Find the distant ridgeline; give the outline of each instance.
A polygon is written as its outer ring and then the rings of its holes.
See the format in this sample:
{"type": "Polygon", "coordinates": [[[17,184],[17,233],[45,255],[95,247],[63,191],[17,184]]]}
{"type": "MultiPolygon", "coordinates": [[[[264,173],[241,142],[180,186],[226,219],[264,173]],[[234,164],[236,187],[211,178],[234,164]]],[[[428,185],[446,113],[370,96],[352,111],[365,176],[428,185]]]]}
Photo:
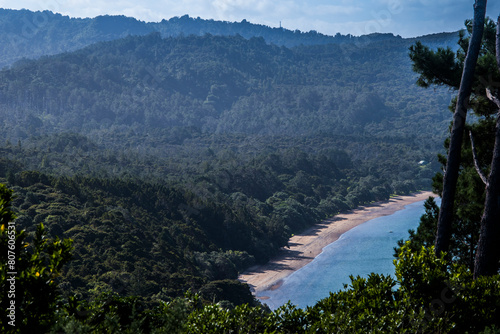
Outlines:
{"type": "MultiPolygon", "coordinates": [[[[315,33],[300,33],[254,25],[247,22],[235,23],[208,21],[186,17],[148,24],[130,18],[105,16],[92,19],[71,19],[48,12],[10,11],[3,10],[0,23],[0,42],[5,65],[21,57],[30,57],[76,49],[100,40],[108,40],[133,34],[143,35],[96,44],[80,50],[34,61],[19,61],[16,66],[1,73],[0,102],[8,108],[29,108],[28,123],[39,124],[40,131],[78,130],[99,127],[103,124],[128,125],[135,123],[154,127],[177,126],[195,128],[205,133],[309,134],[318,132],[348,134],[369,124],[380,123],[370,133],[389,130],[392,137],[403,125],[396,125],[402,115],[407,123],[417,112],[432,113],[431,127],[420,118],[404,130],[433,136],[436,132],[432,126],[448,118],[439,111],[448,105],[450,94],[437,94],[414,86],[416,76],[412,71],[406,50],[414,41],[378,34],[361,37],[341,36],[331,37],[315,33]],[[217,36],[211,35],[164,38],[151,27],[157,27],[162,35],[186,35],[192,31],[224,33],[237,36],[217,36]],[[279,44],[304,44],[291,48],[265,43],[265,39],[279,44]],[[353,43],[325,44],[348,40],[353,43]],[[275,39],[279,36],[289,36],[280,42],[275,39]],[[31,26],[26,21],[39,24],[31,26]]],[[[446,44],[457,36],[446,34],[426,37],[435,43],[446,44]]]]}
{"type": "MultiPolygon", "coordinates": [[[[156,159],[181,160],[176,170],[185,175],[185,157],[204,156],[206,160],[228,149],[241,160],[293,146],[311,154],[327,150],[342,151],[353,161],[368,163],[372,176],[376,165],[377,177],[389,177],[389,182],[411,181],[430,186],[430,173],[437,165],[436,153],[441,151],[449,120],[446,110],[452,94],[445,90],[426,90],[415,86],[416,74],[412,72],[407,49],[415,40],[379,34],[361,37],[341,36],[330,37],[313,32],[303,33],[255,25],[245,22],[231,23],[182,17],[156,23],[147,23],[120,16],[105,16],[92,19],[73,19],[49,12],[0,10],[1,55],[12,54],[3,60],[6,64],[20,57],[55,53],[78,48],[100,40],[120,39],[95,43],[78,50],[32,60],[21,60],[0,72],[0,110],[5,116],[0,128],[0,138],[35,149],[42,143],[61,142],[60,133],[79,134],[66,145],[98,148],[128,155],[150,156],[156,159]],[[303,44],[291,48],[266,43],[266,39],[277,44],[303,44]],[[436,162],[427,166],[417,165],[422,160],[436,162]],[[324,44],[330,41],[348,41],[353,43],[324,44]],[[231,35],[227,36],[208,35],[204,32],[231,35]],[[203,36],[188,35],[195,30],[203,36]],[[161,35],[185,35],[165,38],[161,35]],[[276,39],[285,36],[281,43],[276,39]],[[254,35],[265,36],[245,38],[254,35]]],[[[24,155],[18,157],[29,167],[51,172],[55,165],[48,159],[41,163],[24,155]]],[[[449,45],[456,39],[456,34],[440,34],[422,37],[433,45],[449,45]]],[[[74,166],[58,167],[56,171],[66,170],[71,174],[79,170],[74,166]]],[[[139,168],[138,173],[150,175],[151,170],[139,168]]],[[[171,169],[165,169],[160,176],[171,175],[171,169]]],[[[68,152],[52,148],[51,154],[68,152]]],[[[67,164],[75,158],[62,160],[67,164]]]]}
{"type": "MultiPolygon", "coordinates": [[[[67,293],[76,289],[84,296],[107,288],[120,293],[144,296],[177,296],[188,288],[218,290],[208,282],[232,278],[251,263],[264,262],[286,244],[289,236],[341,210],[430,187],[439,164],[437,159],[450,122],[447,107],[453,94],[445,89],[425,90],[414,85],[418,76],[412,71],[407,49],[415,40],[380,34],[358,37],[336,35],[332,37],[313,32],[303,33],[242,22],[232,23],[183,17],[149,24],[121,16],[105,16],[92,19],[73,19],[49,12],[0,10],[0,79],[0,183],[6,182],[16,193],[14,204],[20,226],[33,230],[33,223],[44,223],[51,235],[75,239],[75,258],[63,276],[67,293]],[[137,285],[139,278],[147,279],[147,284],[137,285]]],[[[439,34],[421,37],[426,45],[454,45],[458,34],[439,34]]]]}
{"type": "MultiPolygon", "coordinates": [[[[17,228],[15,244],[21,254],[14,259],[20,274],[16,282],[18,332],[137,332],[200,333],[225,332],[351,332],[409,328],[410,332],[453,331],[483,332],[485,325],[498,324],[498,277],[473,280],[466,270],[434,255],[434,249],[414,250],[425,244],[439,211],[434,202],[426,202],[426,213],[410,244],[398,243],[401,250],[395,271],[399,281],[379,275],[353,279],[351,287],[322,300],[312,309],[298,310],[288,304],[273,314],[241,304],[258,305],[248,286],[235,279],[247,267],[267,261],[289,243],[290,236],[342,211],[389,198],[394,194],[408,194],[428,188],[440,189],[443,146],[451,118],[447,110],[454,92],[441,87],[426,90],[417,86],[408,49],[417,41],[382,33],[359,37],[292,31],[247,23],[231,23],[180,17],[152,24],[121,16],[103,16],[92,19],[73,19],[49,12],[0,10],[0,129],[0,185],[0,212],[1,266],[11,265],[11,220],[17,228]]],[[[469,153],[464,155],[457,200],[459,222],[475,223],[483,188],[469,153]]],[[[419,37],[424,45],[456,48],[457,32],[419,37]]],[[[486,165],[489,123],[473,125],[480,159],[486,165]]],[[[470,229],[465,225],[454,236],[458,258],[469,259],[470,229]]],[[[12,289],[12,284],[0,278],[1,290],[12,289]]],[[[0,308],[6,310],[11,300],[0,298],[0,308]]],[[[1,318],[0,332],[5,332],[5,318],[1,318]]]]}
{"type": "MultiPolygon", "coordinates": [[[[130,17],[120,16],[100,16],[93,18],[72,18],[48,11],[13,10],[0,8],[0,68],[9,65],[22,58],[37,58],[44,55],[50,55],[75,50],[96,42],[113,40],[125,37],[129,35],[144,35],[154,32],[160,32],[163,37],[168,37],[210,34],[214,35],[229,36],[239,35],[245,38],[258,37],[263,37],[267,43],[289,47],[305,45],[356,43],[358,45],[377,41],[401,39],[401,37],[390,34],[381,34],[377,33],[359,37],[337,34],[333,36],[324,35],[315,31],[303,32],[254,24],[244,20],[240,22],[233,22],[206,20],[199,18],[192,18],[187,15],[157,22],[143,22],[130,17]]],[[[428,46],[434,45],[456,47],[457,33],[443,33],[421,37],[428,46]]]]}

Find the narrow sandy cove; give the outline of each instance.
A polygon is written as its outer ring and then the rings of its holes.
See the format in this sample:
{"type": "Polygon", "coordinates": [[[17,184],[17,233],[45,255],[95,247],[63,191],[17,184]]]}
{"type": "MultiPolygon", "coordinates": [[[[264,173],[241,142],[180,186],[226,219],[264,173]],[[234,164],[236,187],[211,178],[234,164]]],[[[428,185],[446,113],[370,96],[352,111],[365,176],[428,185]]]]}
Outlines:
{"type": "Polygon", "coordinates": [[[267,290],[279,288],[284,278],[312,261],[317,255],[321,253],[323,248],[338,239],[342,234],[356,226],[375,218],[392,214],[402,209],[409,204],[420,201],[425,200],[430,196],[436,197],[432,192],[422,192],[407,196],[400,196],[392,198],[387,201],[375,203],[365,207],[361,207],[350,212],[337,215],[314,226],[299,235],[294,235],[289,241],[290,248],[283,248],[278,255],[265,265],[255,266],[247,270],[239,276],[239,280],[249,284],[254,294],[267,290]]]}

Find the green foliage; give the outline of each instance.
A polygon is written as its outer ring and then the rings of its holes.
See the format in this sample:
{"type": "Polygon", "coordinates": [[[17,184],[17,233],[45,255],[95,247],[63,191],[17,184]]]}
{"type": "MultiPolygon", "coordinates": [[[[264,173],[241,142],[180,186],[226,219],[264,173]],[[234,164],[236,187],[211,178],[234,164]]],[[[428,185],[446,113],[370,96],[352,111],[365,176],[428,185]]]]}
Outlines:
{"type": "Polygon", "coordinates": [[[455,61],[455,52],[449,47],[445,49],[439,48],[435,51],[424,45],[418,40],[414,45],[410,47],[410,58],[413,63],[413,70],[421,76],[417,79],[417,84],[423,87],[427,88],[432,85],[445,85],[457,89],[459,88],[462,69],[462,62],[455,61]]]}
{"type": "Polygon", "coordinates": [[[137,298],[129,297],[121,297],[115,294],[108,294],[104,293],[91,302],[81,302],[71,297],[67,304],[62,304],[59,310],[57,323],[51,329],[51,333],[169,333],[185,333],[188,318],[190,314],[201,307],[198,296],[188,294],[184,297],[180,297],[168,302],[162,302],[154,306],[148,306],[140,302],[137,298]]]}
{"type": "Polygon", "coordinates": [[[445,287],[443,284],[449,278],[447,272],[448,264],[443,255],[439,259],[432,255],[433,246],[427,248],[423,247],[417,252],[410,250],[410,245],[404,245],[401,249],[396,262],[396,267],[395,274],[403,289],[412,295],[407,296],[423,304],[428,298],[445,287]]]}
{"type": "MultiPolygon", "coordinates": [[[[432,247],[416,249],[415,242],[402,245],[395,266],[396,280],[388,276],[371,274],[367,278],[351,277],[351,284],[306,309],[299,309],[289,303],[271,312],[260,306],[252,306],[255,302],[245,286],[230,280],[213,281],[200,288],[201,295],[188,295],[167,301],[159,299],[151,303],[136,297],[124,297],[112,292],[95,294],[90,301],[83,301],[71,295],[57,302],[57,274],[68,259],[71,246],[70,241],[45,238],[46,233],[44,225],[40,224],[37,228],[32,242],[28,245],[25,240],[26,231],[16,232],[16,246],[23,250],[16,260],[16,267],[21,273],[16,283],[16,295],[22,291],[22,297],[16,296],[16,303],[22,301],[22,306],[16,309],[16,315],[29,320],[19,324],[18,330],[42,330],[57,333],[116,333],[120,332],[149,333],[320,333],[344,332],[375,333],[417,331],[438,331],[444,333],[458,333],[487,331],[499,326],[500,276],[472,280],[472,274],[463,266],[449,263],[444,254],[438,259],[432,247]],[[206,303],[202,306],[201,300],[221,301],[216,304],[206,303]]],[[[13,192],[2,186],[2,216],[7,224],[14,216],[9,206],[13,192]]],[[[246,258],[244,253],[212,253],[217,264],[217,259],[246,258]]],[[[427,200],[426,205],[429,217],[423,219],[432,219],[436,208],[432,200],[427,200]]],[[[2,228],[2,239],[5,249],[8,244],[8,228],[2,228]]],[[[32,193],[28,198],[36,203],[41,194],[32,193]]],[[[2,282],[8,282],[5,276],[6,268],[2,268],[2,282]]],[[[131,190],[131,185],[122,184],[122,191],[131,190]]],[[[202,256],[199,261],[208,261],[202,256]]],[[[8,289],[4,283],[3,292],[8,289]]],[[[43,184],[36,185],[45,189],[43,184]]],[[[142,277],[142,285],[146,277],[142,277]]]]}
{"type": "MultiPolygon", "coordinates": [[[[107,41],[125,37],[129,35],[144,35],[154,32],[160,32],[162,36],[197,35],[202,36],[207,34],[216,35],[239,35],[248,39],[254,37],[262,37],[270,44],[290,47],[300,45],[359,43],[365,43],[366,36],[358,37],[338,34],[334,36],[324,35],[315,31],[303,32],[265,26],[251,23],[245,20],[238,22],[215,21],[198,18],[192,18],[186,15],[156,22],[143,22],[130,17],[105,15],[92,18],[73,18],[49,11],[39,11],[0,9],[0,51],[4,55],[0,61],[0,68],[25,59],[75,50],[100,41],[107,41]]],[[[370,39],[374,41],[382,41],[401,38],[390,34],[371,34],[370,39]]]]}
{"type": "MultiPolygon", "coordinates": [[[[179,179],[189,175],[204,176],[208,173],[218,186],[231,185],[231,192],[242,191],[262,202],[283,188],[277,177],[291,175],[284,181],[286,189],[297,194],[300,189],[306,197],[322,191],[319,185],[335,173],[333,164],[344,170],[349,166],[364,177],[370,175],[391,187],[390,192],[406,193],[428,186],[429,176],[423,174],[417,163],[422,159],[433,161],[445,132],[446,116],[434,111],[449,102],[449,92],[428,92],[412,85],[414,78],[407,55],[410,40],[390,38],[381,43],[378,36],[372,36],[362,45],[346,49],[336,44],[303,46],[290,49],[267,44],[263,39],[213,35],[163,38],[157,34],[132,37],[93,45],[78,51],[18,64],[0,72],[0,103],[9,116],[0,132],[5,140],[21,141],[22,145],[4,150],[11,160],[22,162],[27,169],[66,175],[82,174],[104,177],[138,177],[149,180],[179,179]],[[276,151],[285,155],[285,163],[298,159],[296,165],[283,166],[278,160],[275,167],[284,167],[282,172],[275,169],[272,176],[263,167],[245,164],[262,153],[269,161],[276,151]],[[303,159],[289,148],[294,148],[320,158],[313,167],[299,164],[303,159]],[[230,170],[229,183],[223,175],[230,170]]],[[[375,200],[370,194],[359,201],[366,188],[361,187],[349,203],[358,204],[375,200]]],[[[433,163],[431,170],[436,172],[438,165],[433,163]]]]}
{"type": "Polygon", "coordinates": [[[394,289],[396,282],[390,277],[375,274],[371,274],[368,278],[363,278],[359,277],[355,278],[351,276],[351,284],[349,287],[345,286],[345,290],[330,294],[330,297],[319,301],[313,308],[318,317],[317,323],[312,326],[314,330],[321,333],[348,332],[359,333],[368,332],[372,333],[389,332],[395,328],[395,324],[402,320],[402,314],[404,311],[399,303],[398,294],[394,289]]]}
{"type": "MultiPolygon", "coordinates": [[[[361,45],[354,45],[352,36],[336,36],[334,40],[346,45],[307,45],[291,48],[276,46],[304,40],[320,43],[331,39],[312,32],[270,46],[265,40],[292,34],[281,29],[276,35],[268,29],[265,38],[224,37],[212,35],[164,38],[158,33],[95,44],[78,51],[19,63],[0,72],[0,106],[7,116],[1,132],[6,144],[0,147],[0,177],[16,191],[16,199],[4,186],[0,187],[1,247],[8,247],[9,225],[15,218],[9,202],[19,214],[14,224],[26,230],[15,232],[19,277],[15,292],[23,296],[16,314],[21,330],[61,333],[369,333],[434,332],[451,333],[495,331],[499,324],[499,277],[474,280],[464,265],[471,253],[482,196],[469,154],[471,145],[464,141],[464,167],[462,171],[452,260],[436,257],[430,246],[438,210],[432,199],[426,202],[426,213],[408,243],[399,243],[395,278],[375,274],[351,279],[351,285],[302,310],[289,303],[272,312],[256,302],[247,285],[234,281],[238,273],[252,264],[265,262],[287,243],[288,237],[337,212],[428,186],[439,164],[434,157],[443,138],[446,116],[433,112],[450,101],[445,91],[428,92],[412,86],[414,79],[406,53],[411,41],[388,35],[372,35],[361,45]],[[68,237],[74,240],[73,260],[63,268],[72,248],[68,237]],[[419,166],[420,159],[431,163],[419,166]]],[[[108,41],[124,33],[115,23],[122,22],[138,35],[182,27],[216,29],[222,23],[184,17],[149,25],[121,17],[100,17],[92,20],[70,21],[70,25],[88,26],[78,41],[69,29],[51,29],[69,34],[61,48],[72,49],[99,39],[108,41]]],[[[421,85],[444,84],[454,87],[468,38],[461,34],[458,54],[448,49],[433,50],[417,43],[410,51],[421,85]],[[442,76],[433,76],[434,69],[442,69],[442,76]],[[421,65],[432,61],[431,71],[421,65]]],[[[470,126],[483,167],[491,157],[488,142],[493,106],[481,96],[479,83],[472,104],[480,121],[470,126]]],[[[492,70],[491,41],[487,37],[480,61],[478,83],[492,70]]],[[[44,12],[50,19],[43,28],[66,25],[69,19],[44,12]]],[[[34,55],[54,52],[51,42],[41,46],[34,55]]],[[[245,21],[231,27],[262,29],[245,21]]],[[[2,292],[9,287],[2,267],[2,292]]],[[[433,36],[435,45],[451,39],[433,36]]],[[[4,292],[1,303],[4,310],[8,307],[4,292]]],[[[15,57],[24,51],[12,50],[15,57]]],[[[440,188],[438,176],[433,186],[440,188]]]]}
{"type": "Polygon", "coordinates": [[[466,333],[479,332],[488,327],[498,325],[497,310],[494,305],[498,305],[500,281],[498,277],[473,280],[470,271],[459,265],[450,266],[444,256],[437,258],[432,247],[414,250],[409,242],[402,246],[395,265],[396,280],[382,275],[372,274],[367,278],[351,277],[351,285],[336,293],[331,293],[329,297],[320,301],[308,311],[312,318],[311,332],[330,333],[334,332],[379,333],[423,332],[458,333],[466,333]]]}
{"type": "Polygon", "coordinates": [[[3,332],[42,332],[48,330],[55,320],[56,302],[58,297],[57,282],[63,265],[68,262],[71,256],[72,243],[70,239],[59,240],[59,238],[51,239],[47,238],[47,233],[43,224],[38,224],[34,236],[30,236],[23,230],[18,229],[13,213],[10,208],[13,193],[0,183],[0,211],[1,215],[0,236],[0,286],[1,296],[0,307],[7,316],[3,316],[0,320],[0,326],[3,332]]]}
{"type": "Polygon", "coordinates": [[[235,305],[240,305],[244,304],[255,305],[257,304],[248,286],[236,280],[227,280],[212,281],[202,287],[199,293],[202,298],[215,303],[224,301],[230,303],[225,306],[235,305]]]}
{"type": "MultiPolygon", "coordinates": [[[[376,92],[359,84],[371,75],[372,66],[363,65],[363,78],[352,76],[348,70],[337,75],[350,82],[343,88],[324,70],[337,63],[336,54],[342,51],[335,46],[316,49],[298,48],[293,50],[267,45],[260,39],[226,38],[210,36],[161,39],[157,34],[100,44],[75,53],[22,63],[0,73],[10,83],[1,86],[3,103],[15,116],[2,134],[23,140],[16,147],[8,143],[0,149],[5,158],[1,174],[16,191],[15,207],[19,213],[18,224],[33,233],[33,223],[43,223],[53,236],[74,239],[74,259],[62,272],[60,288],[64,298],[98,299],[102,293],[116,293],[118,298],[139,297],[137,303],[153,304],[170,301],[191,288],[209,301],[215,300],[228,307],[253,301],[247,288],[232,281],[245,266],[266,261],[286,244],[290,235],[340,211],[387,198],[394,192],[406,193],[416,190],[425,178],[414,181],[422,171],[417,162],[432,155],[433,147],[422,148],[414,126],[407,127],[388,100],[391,93],[382,88],[376,92]],[[31,97],[27,106],[18,104],[18,95],[26,83],[31,97]],[[366,104],[378,110],[373,116],[366,104]],[[68,73],[53,78],[49,73],[68,73]],[[353,100],[357,101],[347,110],[343,109],[353,100]],[[126,104],[122,96],[133,96],[126,104]],[[344,113],[349,113],[349,121],[344,120],[344,113]],[[396,154],[399,160],[388,159],[396,154]]],[[[105,326],[122,329],[127,326],[139,326],[143,322],[124,323],[124,318],[111,312],[105,326]]],[[[73,311],[63,325],[84,331],[93,326],[81,321],[73,311]]],[[[410,98],[399,106],[410,119],[422,110],[412,109],[417,100],[410,98]]],[[[372,50],[358,49],[352,60],[365,61],[372,50]]],[[[289,326],[299,326],[294,319],[289,326]]]]}
{"type": "MultiPolygon", "coordinates": [[[[450,249],[449,254],[451,260],[456,263],[462,264],[473,270],[476,247],[479,236],[480,223],[485,201],[485,186],[478,173],[478,169],[484,175],[488,175],[492,157],[495,122],[498,107],[486,97],[486,89],[490,90],[494,95],[498,95],[497,83],[500,79],[495,57],[496,23],[490,19],[486,19],[484,32],[479,56],[472,85],[472,95],[469,103],[472,113],[465,128],[457,187],[454,204],[455,208],[450,249]],[[474,153],[472,146],[474,141],[474,153]]],[[[425,86],[434,85],[444,85],[457,91],[472,28],[472,21],[466,21],[466,30],[460,33],[458,52],[454,53],[449,49],[440,49],[434,51],[418,42],[410,48],[410,56],[415,71],[420,74],[419,83],[425,86]]],[[[411,234],[410,239],[415,246],[432,244],[431,238],[437,228],[433,219],[422,219],[419,229],[411,234]]],[[[443,175],[439,172],[433,179],[433,187],[438,194],[442,192],[443,182],[443,175]]],[[[440,156],[439,161],[443,166],[447,166],[445,156],[440,156]]],[[[449,148],[449,138],[444,143],[445,149],[449,148]]],[[[450,110],[454,110],[455,98],[450,105],[450,110]]],[[[437,212],[434,208],[433,216],[437,217],[437,212]]]]}
{"type": "Polygon", "coordinates": [[[62,308],[58,323],[52,330],[65,333],[76,332],[109,333],[122,332],[153,333],[384,333],[420,332],[463,333],[493,332],[500,325],[498,314],[500,295],[499,276],[473,280],[470,272],[460,265],[448,266],[444,257],[436,258],[432,247],[414,251],[407,242],[401,249],[396,265],[396,280],[388,276],[371,274],[367,278],[351,277],[351,284],[304,310],[288,303],[271,312],[260,306],[240,305],[228,308],[221,303],[202,305],[198,295],[189,294],[147,310],[136,299],[119,297],[115,295],[104,295],[89,304],[71,302],[62,308]]]}
{"type": "Polygon", "coordinates": [[[432,247],[423,249],[419,252],[413,252],[408,244],[402,247],[396,266],[396,274],[405,298],[418,305],[422,305],[425,311],[425,318],[421,320],[420,325],[425,329],[439,329],[445,332],[455,333],[478,332],[487,326],[498,325],[497,307],[499,299],[500,277],[498,276],[473,280],[471,272],[462,265],[449,263],[444,254],[437,258],[432,247]]]}
{"type": "Polygon", "coordinates": [[[12,201],[13,197],[13,191],[7,188],[4,184],[0,184],[0,225],[3,226],[2,231],[3,233],[8,227],[10,222],[13,222],[16,217],[14,213],[11,208],[12,201]]]}
{"type": "MultiPolygon", "coordinates": [[[[1,72],[1,103],[10,116],[0,134],[19,145],[0,147],[6,163],[0,163],[0,173],[19,193],[16,203],[20,223],[29,230],[31,222],[44,223],[52,235],[75,240],[75,258],[63,274],[65,295],[73,291],[89,298],[102,291],[165,300],[182,295],[187,288],[197,291],[212,280],[234,279],[248,264],[265,262],[287,243],[288,237],[325,218],[358,205],[386,199],[393,193],[408,193],[428,186],[428,177],[417,164],[421,159],[432,160],[437,145],[421,146],[423,140],[441,138],[438,127],[443,118],[418,104],[424,101],[437,105],[446,103],[446,96],[399,90],[397,86],[409,87],[412,79],[406,54],[408,42],[391,36],[372,36],[369,42],[353,49],[332,45],[289,48],[266,44],[263,38],[224,37],[212,35],[164,38],[157,33],[96,44],[75,52],[19,63],[1,72]],[[231,250],[249,256],[230,256],[231,250]],[[425,114],[426,122],[414,122],[425,114]],[[396,94],[402,102],[394,103],[396,94]]],[[[93,21],[89,34],[103,30],[107,38],[115,35],[113,22],[128,21],[127,28],[134,29],[134,22],[123,18],[102,17],[93,21]]],[[[199,25],[202,21],[185,18],[167,24],[199,25]]],[[[62,24],[65,18],[50,15],[47,26],[62,24]]]]}
{"type": "Polygon", "coordinates": [[[96,44],[75,52],[19,64],[0,72],[2,97],[0,101],[13,117],[5,128],[5,135],[23,139],[33,135],[70,131],[85,134],[91,131],[106,139],[106,146],[122,144],[120,137],[125,136],[136,144],[144,140],[147,132],[155,144],[182,144],[185,140],[205,134],[222,134],[283,135],[287,136],[327,134],[367,134],[380,136],[379,140],[397,137],[400,130],[404,136],[433,136],[437,125],[430,122],[411,122],[421,111],[442,125],[443,117],[414,105],[417,100],[430,108],[431,103],[444,106],[449,94],[430,94],[411,85],[413,79],[406,54],[409,43],[397,39],[380,44],[375,40],[340,58],[345,52],[339,45],[301,47],[290,49],[266,44],[263,39],[245,39],[240,36],[223,37],[207,35],[163,39],[158,33],[96,44]],[[28,103],[19,102],[24,93],[30,96],[28,103]],[[400,85],[406,87],[403,94],[400,89],[400,85]],[[387,50],[394,56],[388,59],[387,50]],[[64,76],[53,76],[63,72],[64,76]],[[399,103],[394,104],[395,95],[399,103]]]}
{"type": "MultiPolygon", "coordinates": [[[[19,214],[18,225],[34,233],[32,222],[43,223],[52,236],[74,239],[74,259],[62,272],[62,290],[65,296],[76,293],[89,299],[104,291],[117,293],[121,296],[139,296],[150,301],[165,300],[180,296],[188,289],[198,291],[210,282],[236,278],[238,274],[251,265],[265,262],[282,247],[286,246],[290,234],[299,232],[320,220],[357,205],[387,198],[394,190],[382,178],[366,177],[352,169],[348,156],[342,151],[324,150],[322,154],[308,154],[298,149],[288,149],[258,156],[247,162],[240,161],[238,156],[222,155],[201,169],[169,182],[155,178],[151,182],[130,177],[103,177],[50,175],[36,171],[22,170],[10,173],[8,180],[16,191],[15,207],[19,214]],[[344,167],[339,169],[334,161],[344,167]]],[[[58,150],[51,149],[55,157],[72,144],[85,151],[88,143],[79,136],[66,134],[52,139],[51,144],[58,143],[58,150]]],[[[241,290],[241,295],[236,295],[235,300],[247,298],[248,292],[241,290]]],[[[116,158],[110,154],[103,164],[116,158]]],[[[7,166],[15,165],[7,161],[7,166]]]]}
{"type": "Polygon", "coordinates": [[[457,266],[449,267],[445,258],[436,258],[432,247],[415,251],[407,244],[402,246],[396,266],[396,280],[387,276],[372,274],[365,278],[352,276],[350,286],[325,298],[312,307],[303,310],[287,304],[268,314],[262,312],[259,308],[237,307],[232,310],[227,310],[218,305],[210,305],[191,314],[188,323],[188,332],[211,332],[227,333],[231,332],[292,333],[381,333],[426,332],[457,333],[476,332],[498,326],[497,307],[500,286],[498,278],[483,278],[474,281],[471,274],[463,267],[457,266]],[[247,320],[241,321],[243,315],[247,320]]]}
{"type": "Polygon", "coordinates": [[[238,273],[255,264],[255,258],[244,251],[235,251],[229,250],[225,252],[215,252],[205,253],[194,252],[194,258],[205,276],[211,280],[215,280],[230,277],[236,277],[238,273]]]}
{"type": "MultiPolygon", "coordinates": [[[[416,83],[424,87],[435,86],[446,86],[455,90],[458,90],[464,62],[468,47],[470,36],[472,32],[472,21],[467,19],[466,24],[467,35],[465,31],[461,31],[459,35],[458,45],[458,49],[455,53],[450,47],[434,50],[418,41],[410,47],[410,56],[414,72],[421,74],[416,83]]],[[[473,93],[471,105],[477,115],[485,115],[478,106],[485,94],[484,88],[496,89],[495,82],[498,82],[499,76],[495,58],[495,37],[496,25],[494,21],[489,18],[486,18],[482,44],[480,49],[480,53],[475,72],[475,79],[473,85],[473,93]]],[[[491,104],[486,103],[492,113],[491,104]]]]}
{"type": "Polygon", "coordinates": [[[436,203],[433,197],[429,197],[424,203],[425,212],[420,218],[420,222],[417,230],[409,230],[409,237],[407,241],[401,240],[398,241],[398,246],[395,250],[395,257],[399,254],[402,246],[406,244],[408,248],[409,247],[414,251],[419,251],[423,247],[427,248],[433,246],[434,244],[436,232],[438,215],[439,215],[439,208],[436,203]]]}
{"type": "Polygon", "coordinates": [[[265,314],[261,308],[257,307],[250,307],[247,305],[238,306],[232,310],[225,309],[217,304],[209,305],[198,311],[194,312],[189,316],[187,330],[188,333],[259,333],[266,333],[265,314]]]}

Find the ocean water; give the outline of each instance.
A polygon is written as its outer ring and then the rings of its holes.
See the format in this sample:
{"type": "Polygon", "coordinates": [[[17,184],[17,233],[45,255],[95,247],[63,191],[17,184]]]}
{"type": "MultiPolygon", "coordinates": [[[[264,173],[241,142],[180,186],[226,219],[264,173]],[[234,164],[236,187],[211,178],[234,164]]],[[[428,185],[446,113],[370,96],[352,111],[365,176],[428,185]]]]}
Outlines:
{"type": "Polygon", "coordinates": [[[259,293],[257,297],[266,296],[270,298],[261,301],[274,310],[288,301],[299,307],[313,306],[318,300],[328,297],[330,291],[335,292],[344,288],[344,284],[350,284],[349,275],[366,277],[372,272],[394,276],[394,249],[399,239],[407,239],[409,229],[417,229],[421,215],[425,212],[423,200],[409,205],[391,215],[372,219],[346,232],[336,241],[324,248],[322,253],[317,256],[312,262],[285,278],[280,288],[259,293]]]}

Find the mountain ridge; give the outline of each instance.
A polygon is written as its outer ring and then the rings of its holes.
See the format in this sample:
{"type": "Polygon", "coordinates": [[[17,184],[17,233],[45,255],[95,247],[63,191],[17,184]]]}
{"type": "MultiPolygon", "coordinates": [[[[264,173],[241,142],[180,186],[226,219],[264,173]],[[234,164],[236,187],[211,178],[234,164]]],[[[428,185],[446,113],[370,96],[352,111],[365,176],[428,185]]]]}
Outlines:
{"type": "MultiPolygon", "coordinates": [[[[0,102],[11,108],[26,107],[41,120],[48,115],[59,118],[60,123],[76,109],[86,112],[67,120],[68,129],[79,129],[74,121],[84,116],[84,123],[103,121],[131,126],[133,122],[155,127],[170,127],[174,124],[184,127],[195,126],[203,132],[218,133],[275,134],[283,132],[311,134],[312,126],[300,126],[300,118],[308,117],[309,121],[317,124],[314,133],[336,129],[346,134],[344,127],[363,126],[373,122],[378,123],[402,112],[404,105],[390,106],[391,95],[399,94],[396,85],[411,85],[414,78],[406,55],[407,43],[399,40],[346,49],[339,45],[305,46],[292,49],[266,44],[263,38],[246,39],[241,36],[215,36],[161,37],[158,32],[145,36],[138,36],[98,43],[76,51],[20,63],[0,73],[3,82],[0,86],[0,102]],[[169,100],[182,98],[191,106],[182,113],[183,118],[165,119],[168,114],[159,109],[160,105],[172,111],[180,106],[170,106],[169,100]],[[268,120],[277,117],[288,122],[299,122],[291,127],[281,124],[273,127],[261,122],[264,114],[258,115],[249,110],[265,113],[268,120]],[[128,114],[135,104],[141,111],[135,116],[128,114]],[[73,101],[70,96],[81,96],[79,102],[73,101]],[[129,104],[121,105],[125,96],[129,104]],[[370,112],[374,107],[378,113],[370,112]],[[247,123],[241,124],[243,118],[247,123]]],[[[415,86],[408,89],[433,99],[432,94],[415,86]]]]}
{"type": "MultiPolygon", "coordinates": [[[[77,291],[87,298],[100,291],[114,291],[124,296],[138,295],[151,300],[169,300],[190,288],[201,292],[218,280],[231,278],[254,262],[264,262],[286,244],[290,235],[343,210],[388,198],[393,193],[406,194],[430,187],[434,173],[440,166],[435,157],[441,151],[449,120],[445,111],[452,94],[444,89],[425,90],[415,85],[417,75],[412,72],[407,50],[412,41],[387,35],[376,35],[350,43],[280,46],[266,41],[265,37],[219,36],[215,34],[164,36],[158,31],[133,36],[127,33],[145,26],[134,19],[108,16],[95,19],[68,21],[56,13],[12,12],[20,17],[17,26],[0,14],[0,40],[23,36],[15,45],[17,54],[37,58],[18,61],[0,71],[0,142],[0,182],[12,185],[18,196],[14,205],[19,214],[18,226],[32,232],[36,222],[45,224],[51,235],[75,239],[75,260],[61,278],[67,294],[77,291]],[[125,29],[117,28],[114,21],[126,22],[125,29]]],[[[2,44],[4,61],[8,47],[2,44]]],[[[196,22],[188,17],[176,21],[196,22]]]]}
{"type": "MultiPolygon", "coordinates": [[[[219,21],[196,18],[192,18],[187,15],[165,19],[159,22],[144,22],[131,17],[103,15],[92,18],[73,18],[49,11],[37,11],[0,9],[0,69],[24,58],[37,58],[44,55],[49,55],[76,50],[99,41],[107,41],[121,38],[131,35],[144,35],[154,32],[160,32],[163,37],[186,35],[202,35],[206,34],[219,35],[240,35],[248,39],[252,37],[263,37],[267,43],[290,47],[302,45],[331,44],[354,44],[358,46],[372,42],[402,38],[391,34],[376,33],[362,36],[342,35],[338,33],[334,36],[325,35],[314,31],[304,32],[279,28],[274,28],[263,25],[251,23],[245,20],[238,22],[219,21]]],[[[438,39],[438,44],[454,46],[458,32],[428,35],[438,39]]],[[[413,40],[426,40],[426,36],[410,39],[413,40]]]]}

